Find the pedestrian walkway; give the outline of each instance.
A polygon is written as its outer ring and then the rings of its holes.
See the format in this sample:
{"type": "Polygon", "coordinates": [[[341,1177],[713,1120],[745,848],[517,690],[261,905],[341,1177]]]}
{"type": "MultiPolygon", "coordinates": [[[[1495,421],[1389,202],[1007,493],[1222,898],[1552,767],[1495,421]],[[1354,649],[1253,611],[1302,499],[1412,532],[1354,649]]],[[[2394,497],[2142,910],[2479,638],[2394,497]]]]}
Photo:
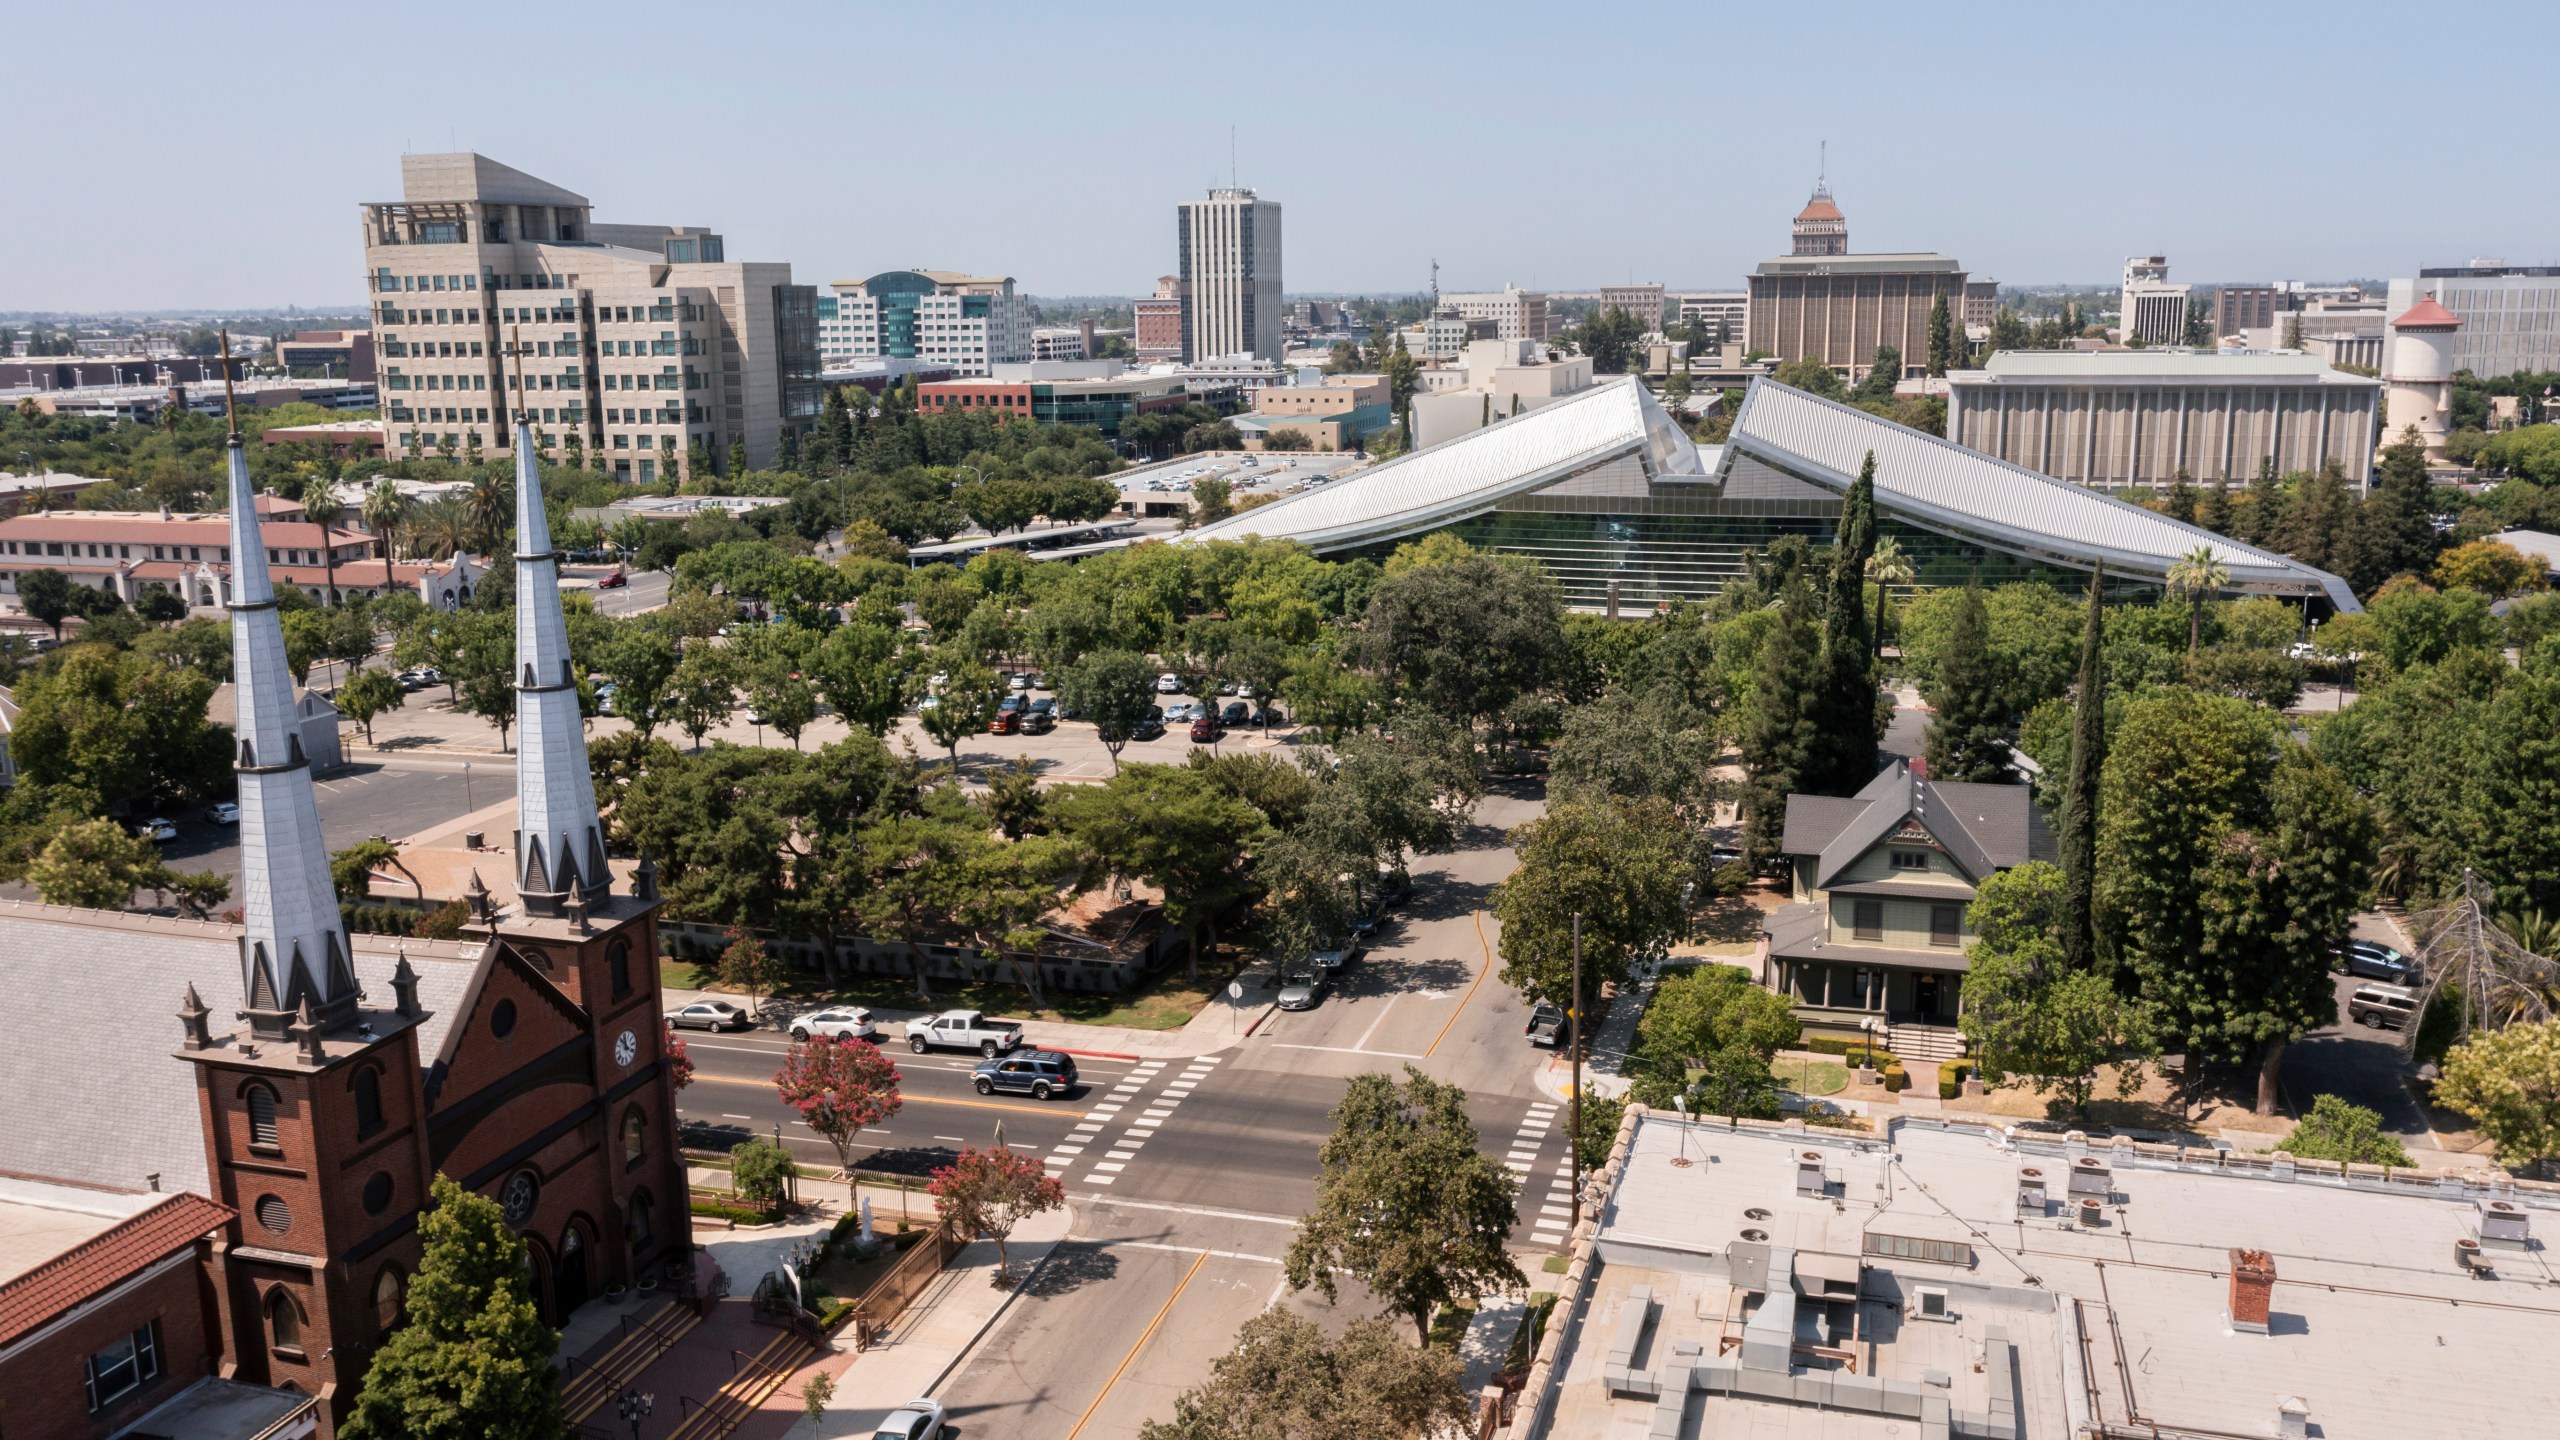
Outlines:
{"type": "Polygon", "coordinates": [[[1559,1144],[1551,1157],[1547,1143],[1561,1127],[1564,1112],[1555,1102],[1531,1102],[1503,1164],[1521,1179],[1523,1190],[1522,1211],[1531,1217],[1532,1243],[1563,1248],[1569,1239],[1567,1229],[1571,1197],[1570,1152],[1559,1144]],[[1538,1193],[1542,1179],[1546,1185],[1544,1194],[1538,1193]]]}
{"type": "Polygon", "coordinates": [[[1106,1187],[1114,1184],[1160,1127],[1204,1080],[1215,1074],[1221,1057],[1208,1056],[1191,1060],[1167,1079],[1169,1061],[1142,1061],[1098,1103],[1088,1108],[1085,1119],[1043,1159],[1049,1173],[1065,1182],[1080,1164],[1087,1167],[1079,1183],[1106,1187]],[[1125,1132],[1098,1155],[1088,1155],[1101,1141],[1102,1132],[1117,1125],[1125,1132]],[[1140,1093],[1163,1080],[1163,1089],[1141,1101],[1140,1093]],[[1133,1104],[1139,1112],[1125,1119],[1119,1118],[1133,1104]]]}

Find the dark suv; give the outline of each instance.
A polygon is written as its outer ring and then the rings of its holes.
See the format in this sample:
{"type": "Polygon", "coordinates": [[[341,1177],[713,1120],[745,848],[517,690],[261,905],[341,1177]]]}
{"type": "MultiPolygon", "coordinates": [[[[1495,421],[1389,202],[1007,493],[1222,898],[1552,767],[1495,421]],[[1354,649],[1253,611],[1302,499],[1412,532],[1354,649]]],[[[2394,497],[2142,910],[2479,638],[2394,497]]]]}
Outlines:
{"type": "Polygon", "coordinates": [[[1056,1051],[1024,1050],[1011,1055],[983,1060],[974,1069],[974,1087],[981,1096],[1001,1090],[1029,1094],[1042,1101],[1074,1089],[1079,1077],[1072,1057],[1056,1051]]]}

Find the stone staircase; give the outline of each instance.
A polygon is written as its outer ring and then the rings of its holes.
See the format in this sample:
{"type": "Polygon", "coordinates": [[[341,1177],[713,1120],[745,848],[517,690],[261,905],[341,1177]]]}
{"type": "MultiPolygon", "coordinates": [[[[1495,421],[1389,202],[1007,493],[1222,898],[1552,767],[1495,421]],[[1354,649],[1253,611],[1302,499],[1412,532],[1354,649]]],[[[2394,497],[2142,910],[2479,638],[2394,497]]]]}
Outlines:
{"type": "Polygon", "coordinates": [[[1907,1060],[1944,1061],[1961,1058],[1966,1048],[1961,1031],[1956,1027],[1897,1023],[1888,1027],[1887,1044],[1894,1054],[1907,1060]]]}

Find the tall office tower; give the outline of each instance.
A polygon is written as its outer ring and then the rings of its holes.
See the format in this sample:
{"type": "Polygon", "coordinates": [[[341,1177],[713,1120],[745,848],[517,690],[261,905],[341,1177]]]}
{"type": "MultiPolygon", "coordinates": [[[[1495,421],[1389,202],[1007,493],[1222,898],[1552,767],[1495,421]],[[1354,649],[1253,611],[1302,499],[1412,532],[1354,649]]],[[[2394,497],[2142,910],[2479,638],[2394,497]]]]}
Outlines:
{"type": "Polygon", "coordinates": [[[495,453],[511,444],[509,391],[518,377],[507,347],[523,345],[521,407],[541,449],[556,463],[577,459],[638,482],[689,469],[697,452],[719,467],[735,443],[752,469],[773,464],[787,432],[804,433],[816,420],[820,399],[816,288],[793,284],[788,263],[726,262],[722,237],[697,227],[595,224],[586,198],[472,152],[402,156],[403,199],[361,207],[388,443],[395,453],[495,453]]]}
{"type": "Polygon", "coordinates": [[[1281,205],[1260,200],[1250,188],[1213,188],[1205,201],[1184,202],[1179,208],[1178,231],[1183,329],[1183,360],[1193,362],[1244,353],[1275,362],[1282,356],[1282,258],[1281,205]]]}
{"type": "Polygon", "coordinates": [[[2138,340],[2146,344],[2181,344],[2185,338],[2190,286],[2168,281],[2168,263],[2163,255],[2128,257],[2124,268],[2120,303],[2121,337],[2128,343],[2138,340]]]}

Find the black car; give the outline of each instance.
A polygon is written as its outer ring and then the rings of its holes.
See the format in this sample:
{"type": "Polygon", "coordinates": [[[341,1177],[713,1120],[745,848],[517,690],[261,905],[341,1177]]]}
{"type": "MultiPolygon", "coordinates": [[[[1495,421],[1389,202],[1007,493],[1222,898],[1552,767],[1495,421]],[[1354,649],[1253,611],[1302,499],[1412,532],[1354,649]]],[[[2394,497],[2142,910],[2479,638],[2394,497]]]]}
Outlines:
{"type": "Polygon", "coordinates": [[[974,1088],[982,1095],[1003,1091],[1028,1094],[1043,1100],[1071,1091],[1079,1081],[1073,1058],[1060,1052],[1041,1050],[1022,1050],[1010,1055],[983,1060],[974,1068],[974,1088]]]}
{"type": "Polygon", "coordinates": [[[1130,738],[1139,741],[1151,741],[1162,737],[1166,732],[1166,726],[1161,710],[1151,709],[1135,725],[1130,738]]]}
{"type": "Polygon", "coordinates": [[[1524,1032],[1532,1045],[1544,1048],[1557,1048],[1563,1043],[1566,1027],[1566,1015],[1558,1008],[1544,1003],[1535,1007],[1524,1032]]]}
{"type": "Polygon", "coordinates": [[[1228,702],[1221,710],[1220,719],[1222,725],[1229,727],[1247,724],[1251,713],[1251,706],[1246,702],[1237,700],[1228,702]]]}
{"type": "Polygon", "coordinates": [[[1044,697],[1035,700],[1022,712],[1018,724],[1019,732],[1026,735],[1042,734],[1054,730],[1057,722],[1056,705],[1052,699],[1044,697]]]}
{"type": "Polygon", "coordinates": [[[2416,961],[2391,947],[2374,942],[2350,939],[2336,953],[2345,972],[2356,978],[2378,980],[2394,985],[2416,985],[2423,975],[2416,961]]]}

